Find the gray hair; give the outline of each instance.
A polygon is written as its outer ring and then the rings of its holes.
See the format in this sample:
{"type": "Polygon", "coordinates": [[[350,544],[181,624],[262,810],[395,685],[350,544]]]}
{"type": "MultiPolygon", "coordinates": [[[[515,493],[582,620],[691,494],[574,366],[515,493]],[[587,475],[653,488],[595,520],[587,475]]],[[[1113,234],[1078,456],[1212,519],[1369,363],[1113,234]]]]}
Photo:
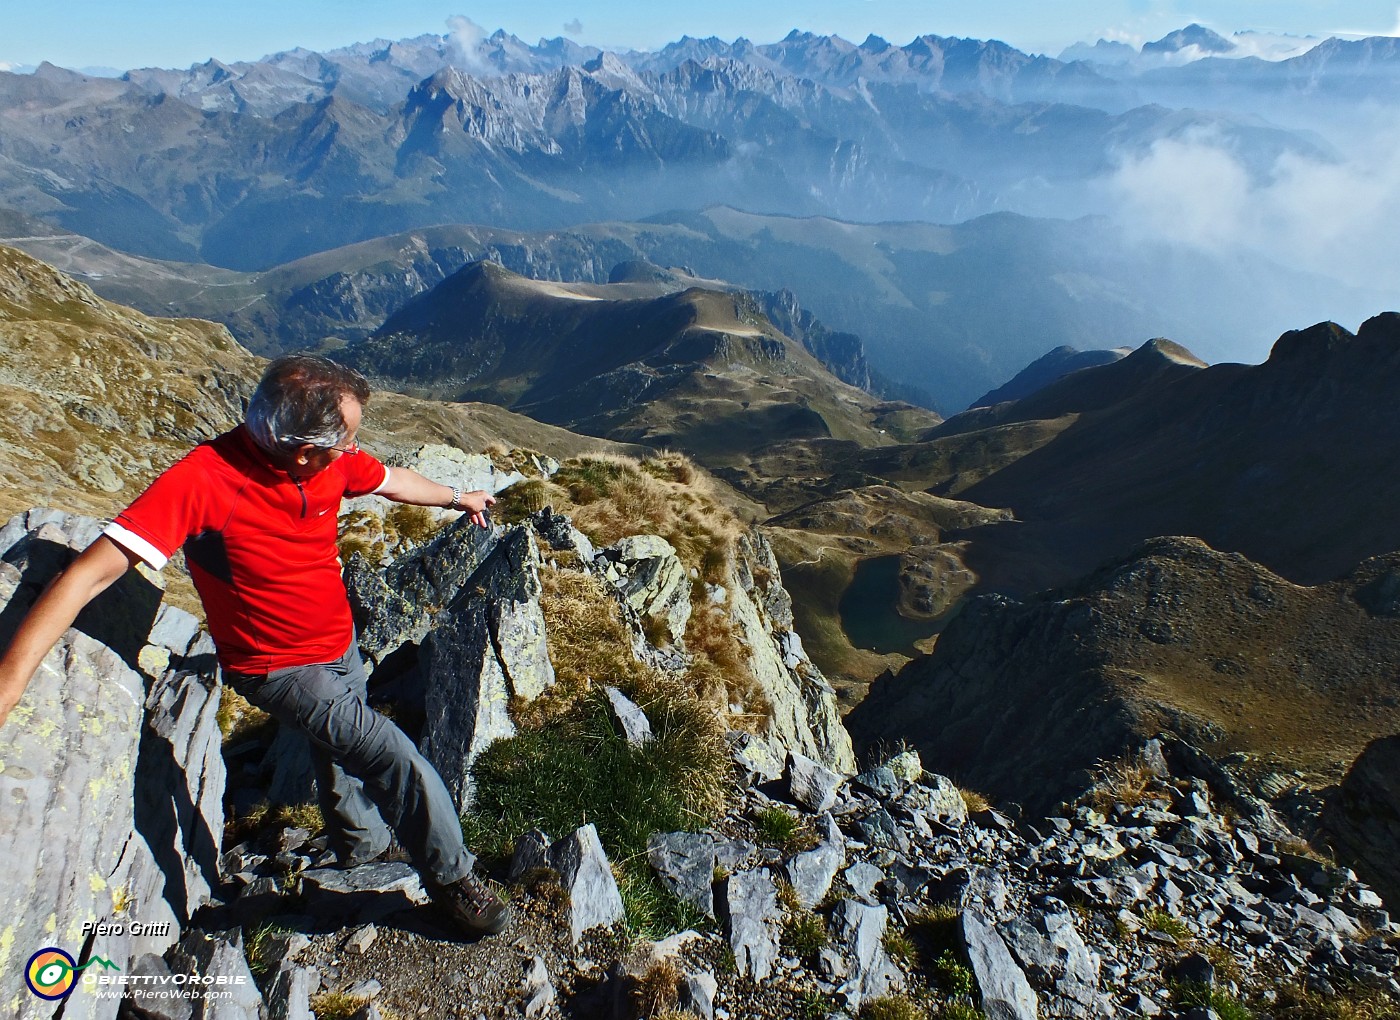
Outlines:
{"type": "Polygon", "coordinates": [[[356,370],[321,357],[303,354],[294,354],[277,358],[269,364],[249,403],[244,422],[253,440],[268,453],[283,455],[291,454],[305,444],[327,449],[343,441],[348,433],[340,404],[345,397],[352,397],[363,405],[369,400],[370,388],[366,378],[356,370]]]}

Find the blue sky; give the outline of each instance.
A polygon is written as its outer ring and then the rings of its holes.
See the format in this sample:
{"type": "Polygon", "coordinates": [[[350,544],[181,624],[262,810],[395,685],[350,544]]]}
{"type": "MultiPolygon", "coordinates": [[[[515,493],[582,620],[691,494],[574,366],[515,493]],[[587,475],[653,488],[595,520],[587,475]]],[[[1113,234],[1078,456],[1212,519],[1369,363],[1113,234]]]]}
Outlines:
{"type": "Polygon", "coordinates": [[[223,0],[70,0],[54,5],[0,0],[0,64],[35,64],[45,59],[64,66],[184,67],[212,56],[227,61],[251,59],[299,45],[322,50],[359,41],[445,32],[448,17],[463,14],[489,31],[502,27],[528,41],[562,35],[605,48],[654,48],[685,34],[772,42],[794,27],[861,40],[871,32],[901,44],[921,33],[1001,39],[1025,50],[1055,54],[1072,42],[1106,37],[1141,43],[1196,20],[1225,34],[1244,29],[1300,35],[1396,35],[1400,4],[1397,0],[959,0],[759,0],[711,0],[679,10],[667,4],[592,0],[534,0],[528,5],[500,0],[396,0],[244,0],[236,4],[223,0]]]}

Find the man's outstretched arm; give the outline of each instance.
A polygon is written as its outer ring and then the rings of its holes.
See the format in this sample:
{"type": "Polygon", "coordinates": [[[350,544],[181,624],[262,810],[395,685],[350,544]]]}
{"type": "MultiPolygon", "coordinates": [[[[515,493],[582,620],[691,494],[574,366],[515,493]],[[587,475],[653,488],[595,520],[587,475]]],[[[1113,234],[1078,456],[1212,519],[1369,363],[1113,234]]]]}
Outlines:
{"type": "MultiPolygon", "coordinates": [[[[422,506],[448,507],[452,505],[453,491],[451,487],[434,482],[408,468],[392,467],[387,483],[377,490],[377,494],[396,502],[422,506]]],[[[494,497],[482,489],[462,494],[458,507],[468,513],[473,522],[482,527],[488,526],[484,511],[496,502],[494,497]]]]}
{"type": "Polygon", "coordinates": [[[40,663],[88,603],[123,575],[140,558],[102,535],[55,578],[36,601],[20,624],[11,643],[0,658],[0,726],[4,725],[10,711],[18,701],[40,663]]]}

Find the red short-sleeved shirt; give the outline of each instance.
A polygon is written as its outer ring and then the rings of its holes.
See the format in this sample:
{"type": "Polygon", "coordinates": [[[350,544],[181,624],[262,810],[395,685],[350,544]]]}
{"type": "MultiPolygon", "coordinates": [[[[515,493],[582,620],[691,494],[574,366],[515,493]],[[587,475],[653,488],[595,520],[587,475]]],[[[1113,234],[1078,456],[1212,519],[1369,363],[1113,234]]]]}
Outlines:
{"type": "Polygon", "coordinates": [[[267,455],[252,441],[243,425],[197,447],[163,473],[106,529],[105,534],[158,570],[181,545],[207,615],[209,629],[225,670],[256,675],[291,666],[333,661],[343,653],[354,635],[337,548],[337,519],[341,498],[379,491],[388,482],[388,469],[369,454],[343,455],[314,476],[299,482],[272,466],[267,455]]]}

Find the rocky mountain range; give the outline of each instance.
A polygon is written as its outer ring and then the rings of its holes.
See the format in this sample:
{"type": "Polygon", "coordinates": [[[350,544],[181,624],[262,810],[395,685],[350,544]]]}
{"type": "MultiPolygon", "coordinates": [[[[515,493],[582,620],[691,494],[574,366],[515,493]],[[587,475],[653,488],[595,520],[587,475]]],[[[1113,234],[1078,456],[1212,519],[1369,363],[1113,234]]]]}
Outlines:
{"type": "MultiPolygon", "coordinates": [[[[450,39],[428,37],[319,55],[297,50],[236,68],[211,62],[183,72],[139,71],[101,80],[45,65],[32,74],[0,76],[5,153],[0,202],[137,253],[252,269],[381,234],[442,222],[480,222],[526,229],[697,208],[720,200],[762,212],[872,220],[895,218],[954,221],[1002,208],[1041,216],[1103,211],[1087,182],[1163,139],[1209,135],[1226,144],[1256,176],[1266,176],[1280,154],[1327,159],[1316,138],[1205,110],[1229,109],[1213,79],[1210,103],[1187,85],[1173,110],[1155,106],[1085,65],[1029,56],[1000,43],[926,36],[900,48],[873,37],[858,47],[835,37],[796,33],[770,47],[687,40],[650,55],[600,54],[579,63],[584,51],[556,44],[533,50],[499,34],[480,53],[455,52],[450,39]]],[[[1256,91],[1279,95],[1268,74],[1338,83],[1325,101],[1350,94],[1354,44],[1336,42],[1336,71],[1314,50],[1306,67],[1270,65],[1256,91]]],[[[1395,60],[1374,46],[1361,61],[1382,76],[1395,60]]]]}

